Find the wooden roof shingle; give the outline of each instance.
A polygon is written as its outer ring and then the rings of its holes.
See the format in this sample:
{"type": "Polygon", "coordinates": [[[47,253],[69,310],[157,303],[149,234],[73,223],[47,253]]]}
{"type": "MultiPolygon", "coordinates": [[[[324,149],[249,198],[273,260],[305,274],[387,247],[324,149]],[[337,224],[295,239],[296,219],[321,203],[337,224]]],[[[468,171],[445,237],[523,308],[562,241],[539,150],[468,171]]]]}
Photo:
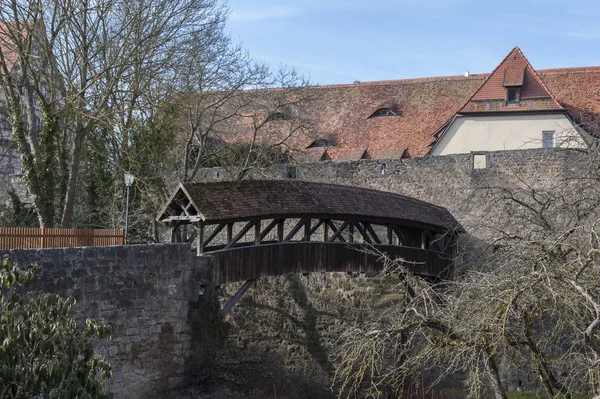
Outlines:
{"type": "MultiPolygon", "coordinates": [[[[199,217],[205,224],[211,224],[245,220],[284,217],[288,218],[299,217],[353,218],[360,220],[384,223],[400,223],[404,225],[425,225],[435,230],[442,231],[462,229],[454,217],[444,208],[409,197],[393,193],[355,187],[291,180],[245,180],[241,181],[197,182],[182,183],[173,197],[174,200],[182,188],[192,201],[199,213],[199,217]]],[[[158,218],[159,221],[167,221],[169,217],[169,203],[158,218]]]]}

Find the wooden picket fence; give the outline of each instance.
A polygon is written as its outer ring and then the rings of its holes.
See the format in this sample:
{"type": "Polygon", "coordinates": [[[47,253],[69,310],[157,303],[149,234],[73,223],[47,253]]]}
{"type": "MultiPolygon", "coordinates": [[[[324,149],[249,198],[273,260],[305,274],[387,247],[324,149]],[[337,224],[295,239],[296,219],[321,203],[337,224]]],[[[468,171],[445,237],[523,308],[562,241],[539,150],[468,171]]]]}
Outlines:
{"type": "Polygon", "coordinates": [[[0,227],[0,249],[22,249],[45,248],[79,247],[92,246],[107,246],[124,245],[124,229],[109,229],[105,230],[93,229],[73,229],[51,228],[10,228],[0,227]]]}

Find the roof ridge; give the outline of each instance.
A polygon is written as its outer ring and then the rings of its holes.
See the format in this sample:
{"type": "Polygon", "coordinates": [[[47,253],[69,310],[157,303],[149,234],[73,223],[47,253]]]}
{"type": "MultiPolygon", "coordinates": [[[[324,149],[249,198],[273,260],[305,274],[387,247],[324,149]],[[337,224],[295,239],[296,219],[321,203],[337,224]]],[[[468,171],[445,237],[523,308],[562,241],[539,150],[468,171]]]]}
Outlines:
{"type": "Polygon", "coordinates": [[[596,72],[600,73],[600,66],[583,66],[579,67],[565,67],[561,68],[539,69],[536,73],[544,75],[567,73],[577,73],[592,72],[596,72]]]}
{"type": "Polygon", "coordinates": [[[354,83],[345,83],[335,84],[319,85],[309,86],[312,88],[328,88],[349,87],[372,86],[391,84],[401,84],[420,83],[444,81],[469,80],[476,80],[482,76],[487,75],[484,73],[480,73],[478,74],[470,74],[469,76],[459,75],[436,76],[430,77],[407,78],[403,79],[378,80],[354,83]]]}
{"type": "MultiPolygon", "coordinates": [[[[485,72],[470,74],[469,76],[459,75],[443,75],[427,77],[421,77],[397,79],[362,81],[355,83],[316,84],[303,87],[309,89],[325,89],[346,88],[372,86],[377,86],[393,84],[406,84],[465,80],[477,80],[484,78],[482,84],[497,70],[504,60],[491,72],[485,72]]],[[[588,66],[539,69],[531,69],[538,74],[544,75],[566,73],[573,73],[596,72],[600,73],[600,65],[598,66],[588,66]]],[[[268,88],[256,88],[246,89],[247,92],[258,91],[284,91],[294,88],[278,87],[272,87],[268,88]]],[[[516,48],[525,59],[529,62],[517,46],[508,54],[510,55],[516,48]]],[[[474,94],[480,89],[478,88],[474,94]]]]}

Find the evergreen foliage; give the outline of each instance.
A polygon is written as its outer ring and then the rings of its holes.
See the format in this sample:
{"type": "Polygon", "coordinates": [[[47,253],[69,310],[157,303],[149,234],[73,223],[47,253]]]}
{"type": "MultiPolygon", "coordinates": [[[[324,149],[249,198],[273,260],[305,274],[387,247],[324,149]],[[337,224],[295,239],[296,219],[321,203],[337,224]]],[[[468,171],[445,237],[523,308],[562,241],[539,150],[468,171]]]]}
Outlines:
{"type": "Polygon", "coordinates": [[[25,271],[10,262],[7,257],[0,261],[0,303],[1,307],[0,326],[0,396],[4,398],[30,398],[34,397],[55,398],[107,398],[113,396],[102,388],[101,381],[110,377],[111,371],[109,364],[102,358],[94,355],[93,343],[97,339],[110,335],[110,326],[87,319],[84,330],[79,328],[71,316],[71,310],[75,303],[73,298],[64,298],[48,294],[22,294],[22,288],[27,286],[34,278],[38,268],[34,265],[25,271]]]}

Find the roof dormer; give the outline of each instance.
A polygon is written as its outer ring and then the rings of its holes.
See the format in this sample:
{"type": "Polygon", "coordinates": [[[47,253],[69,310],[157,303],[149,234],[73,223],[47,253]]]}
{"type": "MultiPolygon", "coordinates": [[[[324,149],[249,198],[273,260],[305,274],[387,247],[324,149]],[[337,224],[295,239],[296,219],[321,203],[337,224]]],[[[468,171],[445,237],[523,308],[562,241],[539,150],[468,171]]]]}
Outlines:
{"type": "Polygon", "coordinates": [[[268,115],[267,120],[269,122],[276,122],[285,121],[291,119],[288,113],[280,110],[278,110],[268,115]]]}
{"type": "Polygon", "coordinates": [[[322,137],[314,140],[311,144],[306,147],[307,149],[316,148],[325,148],[336,147],[336,145],[334,141],[327,138],[322,138],[322,137]]]}
{"type": "Polygon", "coordinates": [[[502,85],[506,90],[506,98],[505,100],[506,106],[519,106],[521,99],[521,89],[524,83],[525,76],[525,72],[526,68],[521,65],[509,65],[504,71],[503,81],[502,85]]]}
{"type": "Polygon", "coordinates": [[[387,117],[399,116],[400,114],[399,110],[397,108],[394,104],[384,104],[378,108],[375,112],[371,114],[368,118],[372,118],[387,117]]]}

